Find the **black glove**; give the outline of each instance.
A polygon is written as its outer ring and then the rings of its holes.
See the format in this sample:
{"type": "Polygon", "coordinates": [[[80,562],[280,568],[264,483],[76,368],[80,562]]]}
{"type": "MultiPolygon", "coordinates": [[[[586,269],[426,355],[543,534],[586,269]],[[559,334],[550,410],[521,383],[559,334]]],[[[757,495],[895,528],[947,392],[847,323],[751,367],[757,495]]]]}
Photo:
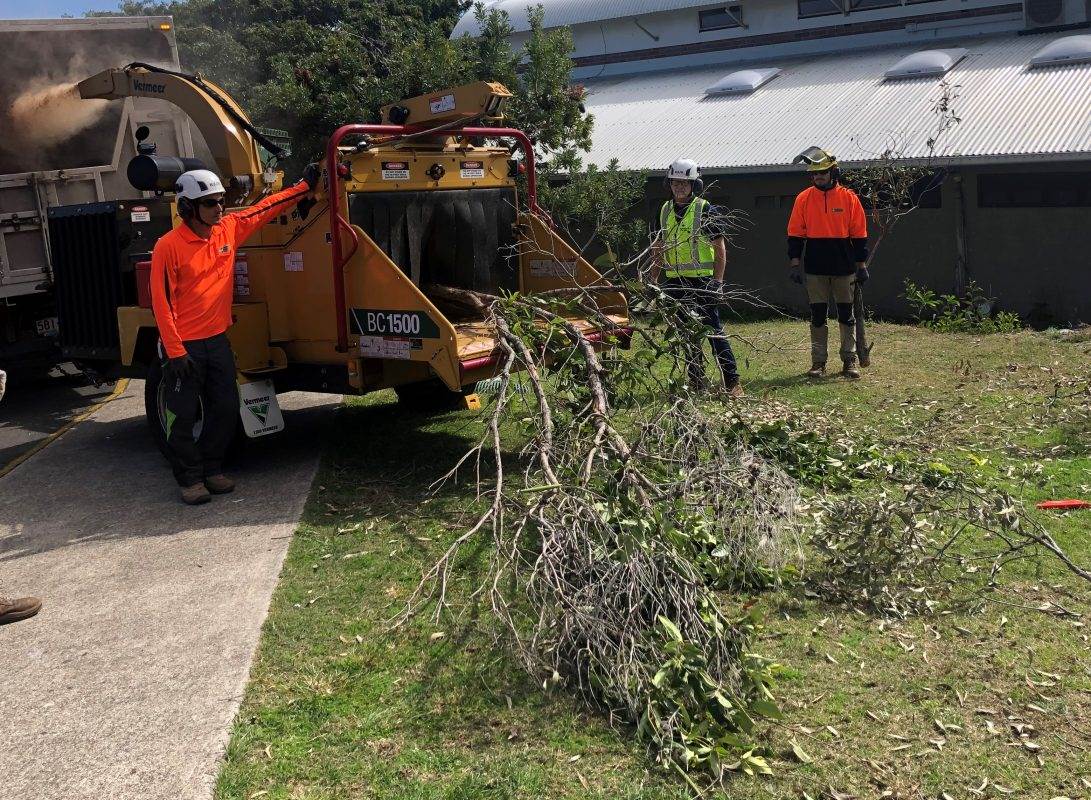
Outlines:
{"type": "Polygon", "coordinates": [[[857,267],[856,274],[856,283],[861,285],[867,282],[870,276],[867,266],[857,267]]]}
{"type": "Polygon", "coordinates": [[[312,162],[306,166],[300,180],[306,183],[309,190],[313,192],[318,185],[321,178],[321,166],[316,162],[312,162]]]}
{"type": "Polygon", "coordinates": [[[296,208],[300,220],[306,220],[310,212],[318,202],[317,200],[310,197],[305,197],[297,203],[296,208]]]}
{"type": "Polygon", "coordinates": [[[164,369],[164,374],[167,380],[171,382],[180,381],[193,375],[195,370],[195,364],[192,358],[187,354],[180,357],[173,358],[169,358],[166,363],[164,369]]]}
{"type": "Polygon", "coordinates": [[[791,281],[797,284],[802,285],[804,282],[801,266],[797,264],[790,266],[790,272],[789,277],[791,281]]]}

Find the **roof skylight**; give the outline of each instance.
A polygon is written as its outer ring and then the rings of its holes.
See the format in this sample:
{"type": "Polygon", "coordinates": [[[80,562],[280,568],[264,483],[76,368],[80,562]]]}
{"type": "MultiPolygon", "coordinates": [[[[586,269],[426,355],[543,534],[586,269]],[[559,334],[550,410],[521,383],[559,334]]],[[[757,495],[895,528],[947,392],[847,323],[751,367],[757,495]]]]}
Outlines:
{"type": "Polygon", "coordinates": [[[1030,60],[1030,67],[1065,65],[1091,61],[1091,35],[1070,35],[1059,38],[1039,50],[1030,60]]]}
{"type": "Polygon", "coordinates": [[[951,48],[919,51],[904,57],[884,72],[884,76],[888,79],[898,79],[932,77],[937,77],[945,74],[967,54],[967,50],[963,48],[951,48]]]}
{"type": "Polygon", "coordinates": [[[749,94],[770,81],[783,71],[779,68],[762,68],[758,69],[745,69],[732,72],[704,90],[706,95],[726,95],[749,94]]]}

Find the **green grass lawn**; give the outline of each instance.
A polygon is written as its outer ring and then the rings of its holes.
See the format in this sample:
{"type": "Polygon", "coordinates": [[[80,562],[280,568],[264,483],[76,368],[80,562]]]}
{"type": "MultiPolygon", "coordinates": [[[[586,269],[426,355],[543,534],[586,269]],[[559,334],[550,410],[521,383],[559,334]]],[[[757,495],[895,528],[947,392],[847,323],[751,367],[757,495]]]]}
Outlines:
{"type": "MultiPolygon", "coordinates": [[[[429,488],[479,436],[484,416],[461,412],[428,417],[403,413],[386,392],[341,407],[300,527],[292,543],[216,791],[219,798],[679,798],[688,796],[681,781],[653,770],[630,730],[584,710],[568,695],[548,695],[510,664],[495,643],[496,628],[470,595],[486,554],[481,548],[463,557],[453,594],[462,601],[438,622],[424,616],[391,633],[388,625],[435,557],[471,520],[476,507],[470,473],[432,493],[429,488]]],[[[838,794],[867,797],[1091,797],[1091,588],[1048,559],[1012,569],[1000,591],[979,611],[893,622],[807,597],[798,586],[760,597],[768,624],[757,649],[788,668],[776,691],[786,717],[763,732],[775,776],[731,780],[721,797],[790,798],[838,794]],[[809,764],[792,755],[792,740],[809,756],[809,764]],[[1057,606],[1083,616],[1059,615],[1057,606]]],[[[1091,343],[1028,333],[982,337],[934,334],[911,326],[875,325],[873,366],[857,384],[832,377],[814,384],[799,377],[809,362],[805,322],[775,321],[731,326],[751,403],[768,398],[842,416],[845,428],[893,446],[933,451],[955,464],[972,454],[995,479],[1029,503],[1050,497],[1091,497],[1091,421],[1068,401],[1066,413],[1047,412],[1044,403],[1059,379],[1091,374],[1091,343]]],[[[1091,512],[1042,515],[1050,531],[1079,562],[1091,564],[1091,512]]]]}

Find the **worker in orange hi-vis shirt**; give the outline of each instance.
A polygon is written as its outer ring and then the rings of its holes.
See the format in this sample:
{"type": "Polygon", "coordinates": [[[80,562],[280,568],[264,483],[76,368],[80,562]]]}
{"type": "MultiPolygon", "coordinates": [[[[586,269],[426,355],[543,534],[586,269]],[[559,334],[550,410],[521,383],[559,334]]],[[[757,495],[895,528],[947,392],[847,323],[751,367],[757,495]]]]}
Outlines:
{"type": "Polygon", "coordinates": [[[812,316],[810,329],[811,337],[812,364],[807,376],[818,379],[824,374],[827,357],[827,322],[829,294],[834,295],[840,331],[840,354],[843,366],[841,375],[850,379],[858,379],[855,324],[853,304],[856,283],[862,284],[868,280],[866,215],[858,196],[840,183],[839,168],[835,157],[820,148],[812,147],[796,158],[794,163],[804,163],[813,183],[796,197],[788,225],[788,247],[790,280],[805,285],[812,316]]]}
{"type": "Polygon", "coordinates": [[[226,333],[232,322],[233,275],[236,249],[265,224],[312,193],[320,175],[319,166],[311,164],[300,182],[243,210],[224,215],[225,190],[219,178],[209,170],[192,170],[181,175],[177,181],[178,213],[184,223],[159,239],[153,250],[151,280],[152,305],[164,357],[164,381],[168,447],[171,464],[184,502],[193,505],[209,502],[212,493],[220,494],[232,491],[235,483],[222,472],[222,461],[236,426],[238,407],[235,361],[226,333]],[[199,442],[194,437],[198,409],[204,410],[199,442]]]}

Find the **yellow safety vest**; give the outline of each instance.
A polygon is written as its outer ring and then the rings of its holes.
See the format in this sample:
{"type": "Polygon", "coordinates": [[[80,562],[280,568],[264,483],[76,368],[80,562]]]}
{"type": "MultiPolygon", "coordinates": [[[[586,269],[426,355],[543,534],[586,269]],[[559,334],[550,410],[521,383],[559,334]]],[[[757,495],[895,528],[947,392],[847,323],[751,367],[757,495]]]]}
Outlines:
{"type": "Polygon", "coordinates": [[[660,219],[664,245],[665,276],[670,277],[697,277],[712,276],[714,272],[715,253],[710,239],[701,232],[703,217],[710,205],[709,201],[695,197],[689,204],[683,217],[680,221],[674,212],[672,199],[665,202],[661,208],[660,219]]]}

